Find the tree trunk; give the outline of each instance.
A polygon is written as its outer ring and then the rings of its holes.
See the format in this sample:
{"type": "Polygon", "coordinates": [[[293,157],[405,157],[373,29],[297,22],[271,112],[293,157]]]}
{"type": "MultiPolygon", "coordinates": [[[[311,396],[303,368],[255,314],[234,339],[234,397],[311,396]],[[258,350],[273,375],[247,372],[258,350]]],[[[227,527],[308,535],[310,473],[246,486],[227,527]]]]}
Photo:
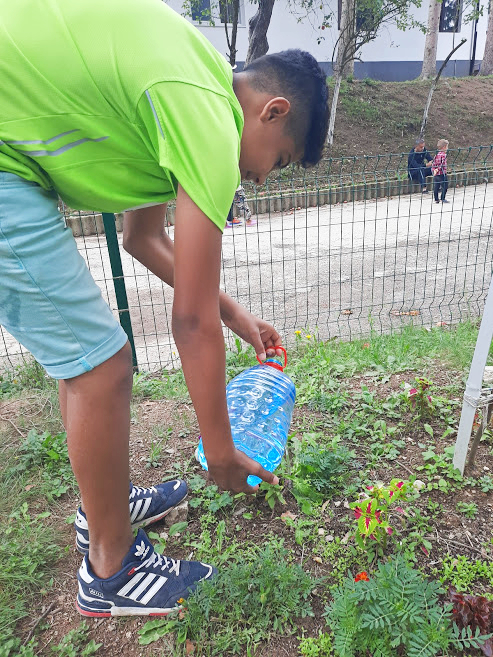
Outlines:
{"type": "Polygon", "coordinates": [[[336,113],[338,101],[339,94],[342,80],[342,74],[338,74],[334,76],[335,83],[334,87],[332,100],[330,113],[329,126],[327,140],[327,144],[332,147],[334,136],[334,130],[336,113]]]}
{"type": "Polygon", "coordinates": [[[422,79],[428,79],[436,76],[436,59],[439,28],[440,16],[442,4],[439,0],[430,0],[428,18],[428,24],[424,50],[422,71],[420,77],[422,79]]]}
{"type": "Polygon", "coordinates": [[[493,75],[493,5],[490,5],[487,32],[483,58],[482,63],[480,67],[480,75],[493,75]]]}
{"type": "Polygon", "coordinates": [[[237,51],[236,47],[239,12],[239,4],[240,0],[229,0],[228,2],[220,3],[221,19],[224,20],[224,25],[228,50],[228,57],[231,67],[234,68],[236,63],[236,57],[237,51]],[[229,22],[229,18],[231,18],[231,35],[230,37],[228,24],[229,22]]]}
{"type": "Polygon", "coordinates": [[[334,74],[346,77],[354,73],[354,47],[351,42],[355,40],[356,4],[356,0],[342,0],[341,13],[341,19],[339,41],[337,47],[337,54],[334,69],[334,74]]]}
{"type": "Polygon", "coordinates": [[[424,111],[422,124],[419,137],[423,139],[428,117],[429,110],[431,103],[433,94],[438,82],[441,75],[448,62],[454,53],[468,40],[462,39],[460,43],[453,48],[444,61],[441,66],[438,72],[431,85],[424,111]]]}
{"type": "Polygon", "coordinates": [[[275,0],[259,0],[257,13],[249,20],[249,45],[245,63],[245,67],[252,61],[264,55],[268,52],[269,47],[267,39],[267,32],[269,27],[275,0]]]}

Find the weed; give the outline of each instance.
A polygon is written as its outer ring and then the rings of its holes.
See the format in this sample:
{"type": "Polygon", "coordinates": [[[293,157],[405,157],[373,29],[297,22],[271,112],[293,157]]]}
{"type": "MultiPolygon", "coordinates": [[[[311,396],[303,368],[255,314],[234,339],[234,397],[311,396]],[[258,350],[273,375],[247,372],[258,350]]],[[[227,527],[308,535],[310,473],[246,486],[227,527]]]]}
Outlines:
{"type": "Polygon", "coordinates": [[[301,657],[329,657],[333,654],[332,649],[332,635],[328,633],[323,633],[319,632],[319,636],[315,638],[311,637],[301,638],[299,646],[299,652],[301,657]]]}
{"type": "Polygon", "coordinates": [[[162,466],[161,458],[161,454],[165,443],[169,438],[172,432],[172,427],[165,430],[159,428],[152,432],[155,433],[155,437],[151,441],[151,445],[149,455],[147,459],[146,466],[148,468],[156,468],[162,466]]]}
{"type": "Polygon", "coordinates": [[[235,654],[245,649],[251,650],[262,640],[268,639],[273,631],[282,632],[292,627],[295,618],[311,615],[310,593],[318,582],[305,573],[299,565],[290,563],[290,555],[280,542],[271,541],[264,547],[239,554],[236,563],[222,569],[213,581],[202,581],[186,602],[187,611],[165,620],[149,621],[139,632],[141,645],[147,645],[169,632],[175,632],[177,644],[182,647],[182,655],[185,651],[185,643],[187,639],[195,644],[199,654],[213,655],[235,654]]]}
{"type": "Polygon", "coordinates": [[[233,497],[226,491],[221,493],[216,485],[207,485],[207,482],[201,477],[196,474],[189,478],[188,484],[189,490],[196,495],[189,502],[190,508],[196,508],[201,507],[205,511],[216,513],[222,509],[233,505],[233,497]]]}
{"type": "Polygon", "coordinates": [[[43,367],[32,358],[28,358],[14,368],[6,371],[0,375],[0,399],[14,396],[25,390],[40,390],[53,389],[57,386],[55,380],[48,376],[43,367]]]}
{"type": "Polygon", "coordinates": [[[458,486],[459,484],[464,483],[464,479],[458,470],[453,466],[452,459],[454,450],[454,446],[446,447],[443,454],[436,454],[434,449],[418,442],[418,446],[427,448],[422,455],[425,464],[421,466],[416,466],[416,470],[422,472],[423,476],[427,478],[427,490],[438,490],[444,493],[448,493],[458,486]]]}
{"type": "Polygon", "coordinates": [[[259,486],[259,493],[264,494],[264,498],[271,510],[273,511],[276,505],[277,504],[282,505],[286,504],[283,494],[283,486],[279,484],[280,485],[272,485],[262,481],[259,486]]]}
{"type": "Polygon", "coordinates": [[[69,490],[76,488],[77,484],[69,462],[65,432],[53,435],[47,431],[39,435],[33,428],[28,434],[20,446],[17,464],[10,469],[7,474],[12,475],[37,468],[41,468],[41,477],[43,484],[43,492],[48,498],[59,497],[69,490]]]}
{"type": "MultiPolygon", "coordinates": [[[[457,592],[469,592],[473,586],[477,591],[477,587],[487,585],[493,588],[493,565],[491,562],[478,560],[471,560],[466,556],[462,555],[457,557],[446,556],[443,560],[441,570],[435,568],[433,572],[437,574],[441,583],[451,585],[457,592]]],[[[493,598],[491,595],[486,597],[493,598]]]]}
{"type": "Polygon", "coordinates": [[[472,502],[465,502],[461,501],[457,503],[456,508],[458,511],[468,518],[473,519],[475,518],[478,512],[478,507],[476,503],[472,502]]]}
{"type": "Polygon", "coordinates": [[[487,493],[488,493],[493,490],[493,477],[490,475],[483,475],[477,482],[482,492],[487,493]]]}
{"type": "Polygon", "coordinates": [[[79,627],[69,631],[58,645],[52,647],[53,652],[60,657],[89,657],[95,654],[103,644],[101,643],[97,644],[93,639],[87,643],[89,628],[84,621],[79,627]]]}
{"type": "Polygon", "coordinates": [[[181,369],[173,372],[164,371],[159,375],[152,375],[145,372],[134,374],[133,385],[133,395],[138,401],[147,398],[156,400],[165,398],[168,399],[177,399],[183,401],[189,401],[189,395],[183,372],[181,369]]]}

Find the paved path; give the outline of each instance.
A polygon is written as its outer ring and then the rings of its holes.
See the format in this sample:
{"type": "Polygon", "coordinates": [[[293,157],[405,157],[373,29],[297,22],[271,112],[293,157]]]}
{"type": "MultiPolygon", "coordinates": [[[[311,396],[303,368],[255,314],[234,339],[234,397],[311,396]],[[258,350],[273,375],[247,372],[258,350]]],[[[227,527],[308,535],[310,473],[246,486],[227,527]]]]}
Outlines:
{"type": "MultiPolygon", "coordinates": [[[[429,325],[438,321],[455,321],[470,314],[480,314],[489,282],[493,256],[491,233],[493,206],[493,185],[449,189],[447,205],[435,205],[431,194],[377,199],[258,216],[258,226],[226,229],[223,241],[223,289],[256,313],[273,322],[289,343],[295,329],[305,328],[325,338],[337,335],[345,338],[368,334],[372,326],[379,331],[411,321],[429,325]]],[[[169,330],[173,292],[122,251],[122,258],[139,363],[144,370],[172,365],[175,348],[169,330]]],[[[111,307],[116,308],[105,238],[93,237],[77,238],[79,247],[111,307]]],[[[0,367],[6,360],[6,353],[14,354],[20,350],[18,344],[4,332],[0,337],[0,367]]]]}

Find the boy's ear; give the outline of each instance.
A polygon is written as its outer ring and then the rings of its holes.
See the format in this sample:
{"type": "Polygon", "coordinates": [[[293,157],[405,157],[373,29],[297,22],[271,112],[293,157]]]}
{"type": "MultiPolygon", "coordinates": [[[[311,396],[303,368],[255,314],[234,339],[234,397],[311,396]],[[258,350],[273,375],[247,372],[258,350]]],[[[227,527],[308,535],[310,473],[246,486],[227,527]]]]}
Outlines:
{"type": "Polygon", "coordinates": [[[285,120],[290,111],[290,103],[285,97],[276,97],[269,100],[264,106],[260,115],[260,121],[264,123],[281,120],[285,120]]]}

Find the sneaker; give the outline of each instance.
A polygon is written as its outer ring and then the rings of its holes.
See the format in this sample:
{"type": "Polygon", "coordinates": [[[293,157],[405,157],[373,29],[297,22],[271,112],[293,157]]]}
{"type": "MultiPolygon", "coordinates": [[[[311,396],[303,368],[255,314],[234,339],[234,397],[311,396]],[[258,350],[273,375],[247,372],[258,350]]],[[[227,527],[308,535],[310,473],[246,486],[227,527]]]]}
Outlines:
{"type": "Polygon", "coordinates": [[[258,222],[254,219],[250,219],[246,221],[246,226],[255,226],[257,223],[258,222]]]}
{"type": "Polygon", "coordinates": [[[449,203],[449,200],[443,199],[442,198],[442,203],[449,203]]]}
{"type": "MultiPolygon", "coordinates": [[[[137,487],[130,483],[129,500],[130,521],[133,529],[147,526],[159,521],[165,516],[187,496],[187,486],[184,480],[173,480],[148,488],[137,487]]],[[[76,532],[76,547],[79,552],[85,555],[89,553],[89,536],[88,525],[85,513],[79,507],[74,524],[76,532]]]]}
{"type": "Polygon", "coordinates": [[[231,228],[236,226],[240,226],[244,223],[238,218],[233,218],[233,220],[231,221],[227,221],[226,223],[226,227],[230,227],[231,228]]]}
{"type": "Polygon", "coordinates": [[[218,572],[212,566],[199,562],[174,560],[158,554],[143,530],[139,530],[135,540],[127,555],[122,562],[122,569],[114,575],[106,579],[98,578],[92,571],[87,554],[77,574],[78,582],[78,592],[76,606],[80,614],[91,617],[129,616],[143,615],[150,616],[163,616],[180,608],[181,604],[196,587],[197,583],[210,578],[218,572]]]}

